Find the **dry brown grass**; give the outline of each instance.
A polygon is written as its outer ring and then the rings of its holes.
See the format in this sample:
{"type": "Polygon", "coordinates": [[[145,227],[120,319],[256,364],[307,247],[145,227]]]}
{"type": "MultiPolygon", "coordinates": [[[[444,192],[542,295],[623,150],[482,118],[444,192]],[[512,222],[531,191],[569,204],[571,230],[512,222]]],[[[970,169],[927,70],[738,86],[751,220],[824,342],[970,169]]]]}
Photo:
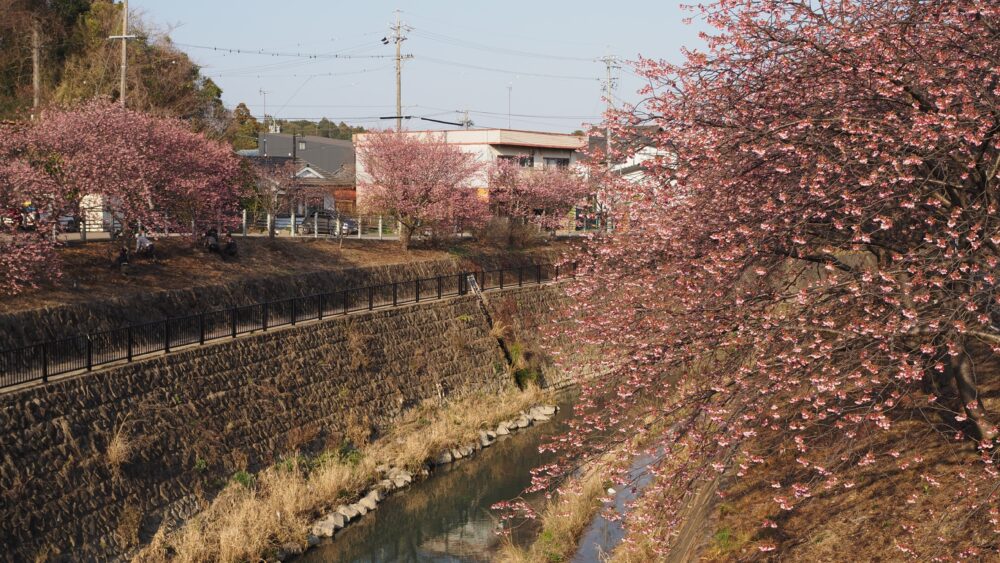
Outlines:
{"type": "Polygon", "coordinates": [[[555,500],[548,503],[541,517],[541,531],[533,544],[526,548],[521,548],[509,543],[504,546],[498,556],[499,561],[506,563],[531,563],[541,561],[567,561],[576,550],[580,537],[602,505],[601,499],[604,495],[610,474],[609,468],[602,463],[592,466],[582,477],[573,480],[562,488],[559,495],[555,500]]]}
{"type": "Polygon", "coordinates": [[[498,395],[479,395],[469,396],[443,406],[428,402],[409,412],[405,419],[383,438],[347,456],[328,453],[309,464],[299,459],[292,459],[261,472],[250,487],[232,482],[200,513],[172,534],[158,532],[152,543],[142,550],[136,561],[151,563],[164,561],[189,562],[258,560],[286,542],[304,542],[308,525],[316,515],[328,508],[357,497],[378,478],[376,466],[384,463],[416,469],[445,448],[469,443],[476,439],[480,428],[490,427],[520,411],[547,398],[543,392],[533,389],[525,392],[513,391],[498,395]]]}
{"type": "Polygon", "coordinates": [[[502,320],[496,319],[490,329],[489,335],[493,338],[499,340],[505,339],[510,337],[512,333],[512,327],[502,320]]]}
{"type": "MultiPolygon", "coordinates": [[[[65,272],[62,277],[37,289],[0,299],[0,312],[7,313],[36,308],[139,295],[146,296],[155,291],[185,289],[195,286],[225,284],[241,278],[256,278],[435,260],[452,259],[457,255],[486,263],[508,253],[500,249],[467,241],[460,242],[455,253],[437,249],[413,249],[403,253],[395,241],[345,239],[341,248],[335,240],[303,238],[281,238],[270,240],[261,237],[237,238],[240,259],[226,262],[216,255],[207,253],[187,239],[171,237],[156,240],[157,257],[155,261],[134,259],[127,276],[109,267],[117,248],[106,241],[93,241],[83,244],[74,242],[56,250],[65,272]]],[[[569,249],[570,243],[559,241],[531,250],[540,254],[553,253],[569,249]]]]}
{"type": "Polygon", "coordinates": [[[105,453],[105,460],[108,465],[116,475],[120,472],[122,466],[130,461],[134,453],[135,443],[132,438],[126,427],[126,422],[123,421],[109,441],[105,453]]]}

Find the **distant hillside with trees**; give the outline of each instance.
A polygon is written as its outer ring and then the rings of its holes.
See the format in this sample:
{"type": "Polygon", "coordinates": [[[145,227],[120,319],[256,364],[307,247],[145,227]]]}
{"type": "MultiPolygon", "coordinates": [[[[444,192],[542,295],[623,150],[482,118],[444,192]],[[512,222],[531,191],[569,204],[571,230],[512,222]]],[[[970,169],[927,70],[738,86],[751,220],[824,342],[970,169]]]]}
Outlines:
{"type": "Polygon", "coordinates": [[[304,120],[289,120],[277,119],[276,122],[280,127],[282,133],[290,134],[311,135],[335,139],[351,140],[353,133],[362,133],[367,130],[363,127],[357,127],[351,126],[342,121],[337,124],[327,118],[323,118],[318,121],[304,120]]]}
{"type": "MultiPolygon", "coordinates": [[[[0,119],[27,119],[30,115],[33,98],[33,35],[37,29],[40,66],[40,106],[75,104],[98,97],[119,98],[120,43],[106,38],[121,33],[122,4],[104,0],[0,0],[0,108],[0,119]]],[[[132,13],[129,32],[137,36],[129,45],[129,64],[127,70],[127,99],[129,108],[164,117],[176,117],[188,121],[196,131],[202,131],[214,138],[227,138],[231,132],[232,115],[221,102],[221,90],[212,80],[202,75],[199,66],[173,45],[166,33],[157,30],[132,13]]]]}

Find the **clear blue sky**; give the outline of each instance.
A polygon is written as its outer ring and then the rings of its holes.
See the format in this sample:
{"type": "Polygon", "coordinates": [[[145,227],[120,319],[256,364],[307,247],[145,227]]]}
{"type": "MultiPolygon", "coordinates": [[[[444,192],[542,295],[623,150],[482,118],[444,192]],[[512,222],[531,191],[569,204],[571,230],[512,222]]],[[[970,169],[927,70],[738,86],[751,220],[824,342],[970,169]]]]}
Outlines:
{"type": "MultiPolygon", "coordinates": [[[[507,127],[509,85],[513,128],[569,132],[585,122],[598,122],[603,108],[600,78],[605,75],[604,63],[591,61],[610,53],[630,61],[639,55],[679,61],[681,46],[699,47],[698,24],[686,25],[681,20],[691,15],[674,0],[609,1],[519,0],[490,4],[468,0],[372,0],[345,2],[330,0],[291,0],[284,2],[253,0],[131,0],[129,7],[158,28],[170,30],[172,39],[219,84],[228,107],[244,101],[258,117],[263,111],[265,89],[268,114],[289,118],[328,118],[372,128],[393,125],[393,121],[373,119],[394,114],[395,90],[393,58],[307,58],[312,54],[392,57],[394,47],[382,44],[397,7],[405,24],[411,27],[402,51],[415,57],[403,64],[403,114],[459,121],[457,110],[468,109],[477,127],[507,127]],[[305,55],[298,57],[231,53],[193,46],[262,50],[305,55]]],[[[643,81],[625,66],[618,73],[617,97],[634,102],[643,81]]],[[[406,125],[412,129],[449,127],[413,120],[406,125]]]]}

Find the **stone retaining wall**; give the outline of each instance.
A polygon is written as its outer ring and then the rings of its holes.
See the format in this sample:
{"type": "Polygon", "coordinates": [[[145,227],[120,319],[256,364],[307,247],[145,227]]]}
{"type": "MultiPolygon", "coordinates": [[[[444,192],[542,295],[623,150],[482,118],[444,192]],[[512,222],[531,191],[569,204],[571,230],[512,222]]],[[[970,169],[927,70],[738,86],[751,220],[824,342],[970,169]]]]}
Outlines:
{"type": "Polygon", "coordinates": [[[147,540],[162,523],[189,516],[238,470],[260,468],[296,452],[338,447],[349,434],[386,427],[408,406],[442,396],[497,390],[511,383],[504,374],[503,357],[473,296],[333,319],[200,347],[0,396],[0,544],[6,560],[102,560],[131,548],[138,535],[147,540]],[[114,455],[115,434],[128,438],[132,451],[114,455]]]}
{"type": "Polygon", "coordinates": [[[408,280],[456,274],[472,270],[506,268],[548,262],[555,259],[551,253],[534,252],[521,254],[479,255],[461,259],[428,260],[381,266],[321,271],[303,274],[242,279],[223,284],[198,286],[183,290],[162,291],[113,299],[0,314],[0,351],[90,332],[109,330],[152,321],[265,302],[408,280]]]}
{"type": "Polygon", "coordinates": [[[574,362],[573,357],[585,358],[586,351],[581,348],[578,342],[568,341],[560,335],[559,325],[568,321],[568,314],[571,300],[559,285],[546,285],[520,288],[502,292],[486,294],[494,321],[504,324],[510,328],[513,342],[517,342],[534,353],[541,353],[545,358],[544,378],[543,385],[557,388],[573,384],[585,375],[586,361],[574,362]],[[564,360],[559,368],[555,365],[558,360],[564,360]]]}

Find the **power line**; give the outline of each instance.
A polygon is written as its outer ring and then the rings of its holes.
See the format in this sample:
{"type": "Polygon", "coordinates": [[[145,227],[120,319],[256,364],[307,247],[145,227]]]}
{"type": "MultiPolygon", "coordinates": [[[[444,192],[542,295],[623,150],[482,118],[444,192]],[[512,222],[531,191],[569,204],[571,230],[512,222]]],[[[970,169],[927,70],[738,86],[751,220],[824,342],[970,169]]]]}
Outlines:
{"type": "Polygon", "coordinates": [[[386,55],[347,55],[336,53],[313,53],[291,52],[266,51],[262,49],[255,50],[226,47],[199,45],[180,43],[174,43],[175,45],[197,49],[209,50],[234,54],[255,55],[312,59],[376,59],[393,58],[392,56],[386,55]]]}
{"type": "Polygon", "coordinates": [[[558,79],[596,81],[600,80],[594,77],[550,74],[538,73],[523,71],[518,71],[468,64],[431,57],[421,56],[414,59],[418,61],[425,61],[437,64],[467,68],[478,70],[502,73],[510,75],[527,76],[558,79]]]}
{"type": "Polygon", "coordinates": [[[392,68],[392,65],[378,67],[358,70],[354,71],[334,72],[299,74],[298,73],[279,75],[267,75],[255,72],[241,73],[228,73],[212,74],[202,73],[206,76],[217,78],[228,77],[226,78],[243,77],[266,78],[313,78],[343,76],[371,73],[392,68]]]}
{"type": "MultiPolygon", "coordinates": [[[[508,114],[514,117],[539,118],[552,119],[599,119],[601,116],[589,115],[562,115],[540,114],[514,114],[508,114]]],[[[462,110],[470,113],[491,116],[507,116],[508,112],[496,112],[481,110],[470,110],[462,110]]],[[[443,108],[420,105],[415,106],[426,109],[438,111],[450,111],[443,108]]],[[[460,111],[458,110],[449,110],[452,111],[460,111]]]]}
{"type": "Polygon", "coordinates": [[[543,53],[491,46],[461,39],[434,32],[425,31],[418,28],[414,30],[414,34],[431,40],[447,44],[488,52],[535,58],[540,58],[556,60],[571,61],[594,62],[598,58],[588,57],[582,57],[555,55],[543,53]]]}

